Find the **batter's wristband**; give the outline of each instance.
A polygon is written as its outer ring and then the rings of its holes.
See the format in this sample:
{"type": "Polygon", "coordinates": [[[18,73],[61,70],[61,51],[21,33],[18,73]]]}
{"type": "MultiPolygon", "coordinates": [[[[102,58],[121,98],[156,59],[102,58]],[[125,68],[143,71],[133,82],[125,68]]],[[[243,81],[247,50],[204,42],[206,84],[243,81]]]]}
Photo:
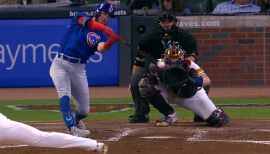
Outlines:
{"type": "Polygon", "coordinates": [[[203,83],[203,78],[201,77],[197,77],[195,81],[195,86],[202,87],[203,83]]]}
{"type": "Polygon", "coordinates": [[[114,41],[110,40],[109,40],[106,42],[105,42],[104,46],[107,50],[108,49],[113,45],[114,41]]]}

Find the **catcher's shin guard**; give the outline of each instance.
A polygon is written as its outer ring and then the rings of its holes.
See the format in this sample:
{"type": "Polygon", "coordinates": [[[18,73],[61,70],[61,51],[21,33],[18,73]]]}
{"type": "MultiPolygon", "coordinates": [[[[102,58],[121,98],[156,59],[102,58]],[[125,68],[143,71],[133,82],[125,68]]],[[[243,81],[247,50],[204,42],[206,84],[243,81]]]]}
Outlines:
{"type": "Polygon", "coordinates": [[[211,117],[206,118],[208,119],[206,120],[209,126],[218,127],[222,127],[226,125],[229,121],[229,116],[227,116],[223,110],[219,109],[218,109],[214,111],[213,112],[210,116],[211,117]]]}

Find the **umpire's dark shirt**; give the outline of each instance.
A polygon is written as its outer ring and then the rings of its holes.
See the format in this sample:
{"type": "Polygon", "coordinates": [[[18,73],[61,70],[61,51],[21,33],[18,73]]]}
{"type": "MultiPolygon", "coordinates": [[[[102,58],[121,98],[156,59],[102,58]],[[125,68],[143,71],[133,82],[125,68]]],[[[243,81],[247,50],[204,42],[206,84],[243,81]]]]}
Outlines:
{"type": "MultiPolygon", "coordinates": [[[[162,40],[164,40],[163,35],[163,34],[158,28],[153,32],[151,33],[146,35],[139,40],[139,44],[138,45],[140,50],[145,52],[157,59],[161,58],[161,55],[164,54],[165,48],[167,48],[163,45],[162,40]]],[[[198,55],[197,45],[195,37],[185,30],[180,28],[177,28],[172,32],[170,40],[173,41],[177,41],[182,47],[186,52],[187,57],[188,56],[192,54],[194,54],[198,55]]],[[[137,55],[138,58],[144,58],[144,56],[139,53],[137,55]]]]}

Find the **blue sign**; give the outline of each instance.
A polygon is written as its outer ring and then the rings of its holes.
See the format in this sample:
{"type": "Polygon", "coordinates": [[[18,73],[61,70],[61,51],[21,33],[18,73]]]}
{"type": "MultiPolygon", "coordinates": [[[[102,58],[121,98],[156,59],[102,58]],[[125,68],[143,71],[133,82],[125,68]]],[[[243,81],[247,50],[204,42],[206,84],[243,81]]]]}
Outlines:
{"type": "MultiPolygon", "coordinates": [[[[49,68],[57,52],[60,48],[60,43],[70,19],[32,19],[30,20],[27,19],[23,20],[0,20],[0,87],[29,87],[54,86],[49,74],[49,68]]],[[[107,52],[102,54],[98,53],[89,58],[89,62],[87,65],[87,77],[90,86],[111,86],[118,85],[118,44],[114,44],[112,48],[107,52]]],[[[118,34],[118,18],[114,18],[110,22],[108,26],[112,28],[118,34]]]]}

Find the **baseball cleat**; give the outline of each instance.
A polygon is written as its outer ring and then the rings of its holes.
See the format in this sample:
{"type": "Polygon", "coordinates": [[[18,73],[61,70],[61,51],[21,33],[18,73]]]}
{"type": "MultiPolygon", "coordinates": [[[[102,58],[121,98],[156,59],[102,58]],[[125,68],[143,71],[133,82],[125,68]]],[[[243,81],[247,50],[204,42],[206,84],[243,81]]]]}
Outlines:
{"type": "Polygon", "coordinates": [[[95,151],[105,154],[107,154],[108,150],[108,146],[106,144],[102,143],[98,143],[97,146],[96,150],[95,151]]]}
{"type": "Polygon", "coordinates": [[[178,119],[176,115],[176,112],[173,113],[173,114],[166,116],[164,116],[161,120],[157,120],[156,122],[156,126],[161,127],[165,127],[171,125],[172,125],[177,122],[178,119]]]}
{"type": "Polygon", "coordinates": [[[90,136],[90,131],[88,130],[84,130],[79,128],[75,126],[71,127],[71,129],[69,131],[70,134],[74,136],[87,138],[88,137],[90,136]]]}
{"type": "Polygon", "coordinates": [[[87,130],[87,129],[83,121],[79,121],[78,125],[77,126],[78,128],[83,130],[87,130]]]}
{"type": "Polygon", "coordinates": [[[148,123],[150,120],[148,115],[142,116],[135,115],[131,115],[130,117],[129,115],[129,123],[148,123]]]}

